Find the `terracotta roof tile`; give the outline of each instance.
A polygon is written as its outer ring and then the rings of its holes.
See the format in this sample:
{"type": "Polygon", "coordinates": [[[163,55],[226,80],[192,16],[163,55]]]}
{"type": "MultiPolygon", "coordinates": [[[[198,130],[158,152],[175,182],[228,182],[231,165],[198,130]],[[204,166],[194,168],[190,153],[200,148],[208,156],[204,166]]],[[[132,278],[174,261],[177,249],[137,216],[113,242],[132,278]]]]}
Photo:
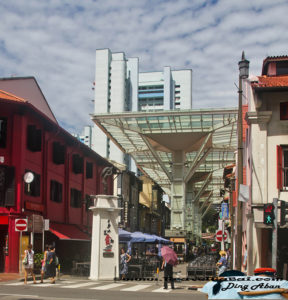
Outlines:
{"type": "Polygon", "coordinates": [[[280,56],[269,56],[265,58],[267,59],[264,59],[263,63],[266,63],[268,61],[286,61],[288,60],[288,56],[287,55],[284,55],[280,56]]]}
{"type": "Polygon", "coordinates": [[[19,102],[28,102],[25,99],[18,97],[12,94],[2,90],[0,90],[0,99],[11,100],[19,102]]]}
{"type": "Polygon", "coordinates": [[[288,87],[288,76],[273,76],[269,77],[265,76],[258,76],[258,81],[256,82],[252,82],[252,87],[255,88],[263,88],[280,87],[288,87]]]}

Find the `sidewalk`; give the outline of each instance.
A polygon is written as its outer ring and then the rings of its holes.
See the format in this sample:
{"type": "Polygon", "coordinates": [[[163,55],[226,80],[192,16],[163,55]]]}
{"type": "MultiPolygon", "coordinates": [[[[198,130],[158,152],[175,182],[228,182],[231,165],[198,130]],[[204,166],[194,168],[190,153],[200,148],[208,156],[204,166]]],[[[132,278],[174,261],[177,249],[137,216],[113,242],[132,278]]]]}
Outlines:
{"type": "Polygon", "coordinates": [[[0,282],[10,281],[13,280],[17,280],[23,278],[24,274],[22,277],[21,274],[17,273],[0,273],[0,282]]]}

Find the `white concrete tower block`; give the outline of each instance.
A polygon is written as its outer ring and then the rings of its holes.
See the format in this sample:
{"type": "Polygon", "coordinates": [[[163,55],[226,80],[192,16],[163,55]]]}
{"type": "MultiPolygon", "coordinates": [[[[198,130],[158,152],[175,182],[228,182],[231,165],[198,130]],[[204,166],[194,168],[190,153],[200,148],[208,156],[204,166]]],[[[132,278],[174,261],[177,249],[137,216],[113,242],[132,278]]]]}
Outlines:
{"type": "Polygon", "coordinates": [[[169,67],[164,67],[163,78],[164,76],[164,98],[163,109],[166,110],[174,109],[174,95],[172,95],[172,90],[173,92],[174,88],[172,85],[171,68],[169,67]]]}
{"type": "Polygon", "coordinates": [[[192,109],[192,70],[190,69],[186,70],[184,70],[172,71],[172,77],[175,83],[175,85],[180,85],[180,109],[192,109]]]}
{"type": "Polygon", "coordinates": [[[111,106],[110,111],[113,112],[122,112],[124,109],[124,105],[126,90],[126,61],[124,53],[113,53],[112,55],[111,70],[111,106]]]}
{"type": "Polygon", "coordinates": [[[137,58],[129,58],[127,62],[127,77],[130,84],[129,85],[129,91],[128,93],[131,99],[126,99],[130,102],[129,105],[129,111],[138,111],[138,97],[139,73],[139,59],[137,58]]]}
{"type": "Polygon", "coordinates": [[[107,113],[107,107],[109,95],[110,66],[111,62],[111,53],[109,49],[104,49],[102,50],[97,50],[96,53],[96,58],[95,81],[95,86],[94,93],[95,91],[94,104],[94,113],[107,113]]]}
{"type": "MultiPolygon", "coordinates": [[[[110,49],[104,49],[100,50],[96,50],[96,58],[95,81],[95,85],[94,90],[95,94],[94,99],[94,114],[101,113],[107,113],[108,111],[109,88],[110,72],[110,66],[112,57],[110,49]]],[[[92,143],[91,148],[99,154],[105,158],[107,154],[107,138],[105,134],[95,124],[92,131],[92,143]]]]}

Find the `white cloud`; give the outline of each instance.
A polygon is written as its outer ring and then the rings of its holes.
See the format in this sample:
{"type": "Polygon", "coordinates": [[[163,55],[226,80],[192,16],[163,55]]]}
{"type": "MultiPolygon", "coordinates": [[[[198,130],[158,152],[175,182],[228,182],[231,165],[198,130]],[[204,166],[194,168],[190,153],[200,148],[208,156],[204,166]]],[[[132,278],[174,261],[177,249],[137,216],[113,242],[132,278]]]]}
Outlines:
{"type": "Polygon", "coordinates": [[[237,105],[237,94],[234,82],[238,81],[238,64],[243,49],[250,62],[251,74],[260,74],[263,60],[267,55],[287,55],[287,32],[288,20],[286,15],[288,4],[286,0],[266,0],[244,1],[232,0],[206,1],[176,0],[172,1],[156,0],[137,1],[133,0],[80,1],[76,0],[12,0],[0,2],[1,20],[0,43],[0,77],[6,77],[11,75],[26,76],[35,76],[57,119],[68,130],[80,132],[85,124],[91,124],[89,115],[93,110],[92,104],[93,92],[91,88],[94,80],[95,49],[109,48],[114,52],[125,52],[127,57],[139,57],[141,71],[160,71],[165,66],[169,65],[174,69],[193,68],[193,104],[195,108],[208,107],[228,107],[237,105]]]}

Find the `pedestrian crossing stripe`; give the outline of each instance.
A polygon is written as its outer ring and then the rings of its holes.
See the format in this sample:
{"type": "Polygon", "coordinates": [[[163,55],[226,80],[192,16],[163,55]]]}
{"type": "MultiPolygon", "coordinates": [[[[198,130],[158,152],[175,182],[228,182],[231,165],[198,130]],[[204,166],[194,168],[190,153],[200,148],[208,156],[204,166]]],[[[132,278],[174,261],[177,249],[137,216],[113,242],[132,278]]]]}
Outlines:
{"type": "Polygon", "coordinates": [[[96,282],[87,282],[83,283],[71,285],[62,286],[62,288],[80,288],[89,286],[94,285],[99,283],[96,282]]]}
{"type": "Polygon", "coordinates": [[[164,289],[163,287],[158,289],[152,291],[152,292],[159,293],[167,293],[171,292],[171,289],[164,289]]]}
{"type": "Polygon", "coordinates": [[[92,288],[89,289],[102,290],[106,290],[115,288],[125,285],[122,283],[112,283],[114,284],[110,284],[96,287],[92,288]]]}
{"type": "MultiPolygon", "coordinates": [[[[43,283],[39,283],[33,284],[33,282],[29,282],[26,284],[31,285],[32,285],[36,287],[41,287],[54,286],[50,284],[50,282],[43,283]]],[[[19,286],[24,285],[24,282],[22,281],[18,282],[8,283],[3,284],[5,285],[8,286],[19,286]]],[[[76,282],[74,281],[56,281],[57,287],[60,284],[72,284],[76,282]]],[[[94,284],[96,284],[95,282],[94,284]]]]}
{"type": "MultiPolygon", "coordinates": [[[[133,292],[144,290],[151,287],[156,286],[151,284],[139,284],[127,287],[127,284],[123,283],[116,283],[104,284],[104,285],[99,282],[94,281],[86,282],[76,283],[75,285],[75,281],[56,281],[56,285],[49,283],[51,282],[33,284],[33,282],[28,282],[28,285],[32,287],[42,287],[46,288],[58,286],[56,287],[61,288],[72,288],[70,289],[77,288],[83,288],[91,290],[108,290],[113,289],[120,288],[120,291],[129,292],[129,291],[133,292]],[[125,286],[126,284],[126,287],[122,287],[125,286]],[[98,285],[101,284],[100,286],[98,285]]],[[[158,285],[157,288],[153,290],[152,290],[148,292],[161,293],[168,293],[172,291],[171,289],[164,289],[162,286],[160,289],[158,285]]],[[[11,286],[23,286],[24,282],[22,281],[20,282],[6,283],[0,285],[11,286]]]]}
{"type": "Polygon", "coordinates": [[[144,284],[140,284],[138,285],[133,286],[126,288],[120,290],[122,291],[137,291],[150,287],[151,285],[144,284]]]}

